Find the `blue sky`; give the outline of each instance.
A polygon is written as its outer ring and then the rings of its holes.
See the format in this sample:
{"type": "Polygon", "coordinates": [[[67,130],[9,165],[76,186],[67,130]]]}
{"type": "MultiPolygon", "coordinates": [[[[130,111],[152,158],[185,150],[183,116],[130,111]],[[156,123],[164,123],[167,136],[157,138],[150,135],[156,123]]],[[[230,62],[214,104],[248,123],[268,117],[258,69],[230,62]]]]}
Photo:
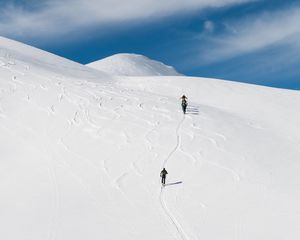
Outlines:
{"type": "Polygon", "coordinates": [[[270,86],[294,89],[300,89],[300,1],[289,0],[185,0],[181,2],[170,0],[161,1],[153,0],[129,0],[125,1],[117,0],[46,0],[42,1],[32,0],[24,0],[6,1],[0,0],[0,35],[21,41],[54,53],[81,63],[88,63],[118,53],[139,53],[173,66],[180,72],[187,75],[226,79],[270,86]]]}

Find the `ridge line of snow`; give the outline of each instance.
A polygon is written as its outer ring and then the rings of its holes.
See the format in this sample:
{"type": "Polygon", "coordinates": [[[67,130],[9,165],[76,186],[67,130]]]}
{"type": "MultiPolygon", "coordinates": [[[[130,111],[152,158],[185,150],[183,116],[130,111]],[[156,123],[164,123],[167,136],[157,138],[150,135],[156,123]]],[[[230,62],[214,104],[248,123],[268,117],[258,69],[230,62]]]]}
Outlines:
{"type": "Polygon", "coordinates": [[[140,54],[128,54],[120,53],[89,63],[85,65],[89,67],[97,70],[101,70],[101,71],[114,76],[180,76],[181,74],[177,72],[175,68],[171,66],[165,64],[161,62],[150,58],[140,54]]]}

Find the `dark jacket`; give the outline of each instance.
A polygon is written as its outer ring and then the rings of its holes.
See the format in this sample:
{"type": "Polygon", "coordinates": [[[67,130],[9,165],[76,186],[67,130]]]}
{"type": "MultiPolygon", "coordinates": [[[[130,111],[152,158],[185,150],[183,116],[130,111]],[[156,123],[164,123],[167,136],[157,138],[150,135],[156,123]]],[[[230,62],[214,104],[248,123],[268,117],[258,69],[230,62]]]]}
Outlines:
{"type": "Polygon", "coordinates": [[[167,174],[169,173],[164,169],[163,169],[160,174],[161,177],[166,177],[166,173],[167,174]]]}

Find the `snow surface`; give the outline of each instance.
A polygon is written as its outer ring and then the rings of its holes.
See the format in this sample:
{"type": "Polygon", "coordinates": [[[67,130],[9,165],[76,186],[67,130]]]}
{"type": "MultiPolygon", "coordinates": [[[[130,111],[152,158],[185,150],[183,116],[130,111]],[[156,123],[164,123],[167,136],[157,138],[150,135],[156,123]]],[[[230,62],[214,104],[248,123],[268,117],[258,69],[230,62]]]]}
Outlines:
{"type": "Polygon", "coordinates": [[[0,38],[0,213],[0,239],[11,240],[39,240],[43,239],[68,240],[118,239],[127,240],[179,239],[232,240],[298,240],[300,236],[300,133],[300,93],[298,92],[209,79],[185,77],[112,77],[100,72],[42,51],[4,38],[0,38]],[[185,94],[190,98],[187,115],[181,113],[179,96],[185,94]],[[159,174],[164,165],[169,173],[166,186],[161,188],[159,174]]]}
{"type": "Polygon", "coordinates": [[[181,75],[172,67],[164,64],[158,61],[156,61],[142,55],[134,54],[116,54],[114,55],[88,64],[86,65],[90,67],[104,72],[112,75],[127,76],[177,76],[181,75]]]}

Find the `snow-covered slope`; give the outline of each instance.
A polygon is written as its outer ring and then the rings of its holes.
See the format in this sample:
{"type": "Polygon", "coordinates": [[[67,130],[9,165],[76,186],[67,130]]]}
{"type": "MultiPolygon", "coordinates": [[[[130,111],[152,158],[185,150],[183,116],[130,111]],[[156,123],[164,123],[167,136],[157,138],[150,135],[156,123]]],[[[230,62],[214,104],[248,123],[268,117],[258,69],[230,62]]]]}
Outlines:
{"type": "Polygon", "coordinates": [[[100,70],[107,73],[112,75],[127,76],[176,76],[181,75],[172,67],[164,64],[158,61],[152,60],[142,55],[134,54],[115,54],[115,55],[108,57],[98,61],[93,62],[86,65],[95,69],[100,70]]]}
{"type": "Polygon", "coordinates": [[[184,77],[111,77],[100,72],[16,42],[1,38],[0,43],[0,210],[0,239],[11,240],[39,240],[44,239],[67,240],[120,239],[125,240],[180,239],[189,240],[200,239],[213,240],[217,239],[270,240],[288,239],[298,240],[300,236],[300,190],[300,133],[300,92],[289,91],[209,79],[184,77]],[[184,92],[189,98],[188,112],[185,116],[181,113],[179,98],[184,92]],[[168,172],[166,187],[160,187],[159,171],[165,166],[168,172]]]}

